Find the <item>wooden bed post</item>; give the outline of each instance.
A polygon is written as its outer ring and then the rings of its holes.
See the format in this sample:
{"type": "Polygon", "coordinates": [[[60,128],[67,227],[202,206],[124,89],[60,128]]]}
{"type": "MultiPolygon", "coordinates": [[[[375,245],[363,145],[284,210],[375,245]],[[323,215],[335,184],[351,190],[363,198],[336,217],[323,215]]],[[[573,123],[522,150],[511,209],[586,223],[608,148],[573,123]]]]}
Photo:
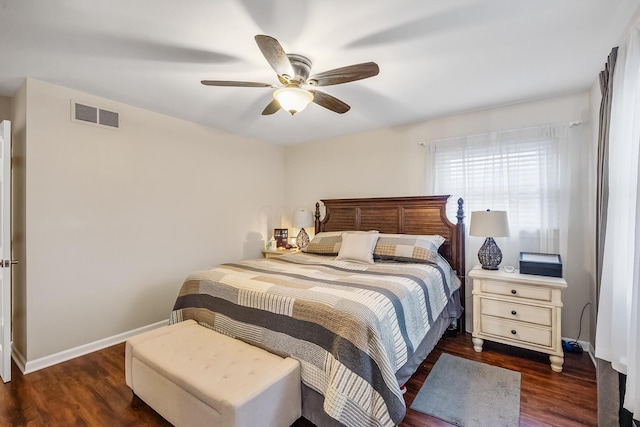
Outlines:
{"type": "Polygon", "coordinates": [[[465,263],[465,233],[463,199],[459,197],[458,202],[458,208],[456,216],[457,220],[456,229],[457,227],[457,252],[456,256],[458,264],[458,269],[457,274],[461,282],[461,289],[460,293],[462,301],[461,302],[463,309],[463,313],[458,323],[458,333],[465,334],[465,321],[466,315],[464,307],[465,307],[465,296],[466,292],[465,285],[466,268],[465,263]]]}
{"type": "Polygon", "coordinates": [[[315,234],[318,234],[320,231],[320,215],[319,202],[317,202],[315,206],[315,216],[314,214],[315,220],[315,234]]]}

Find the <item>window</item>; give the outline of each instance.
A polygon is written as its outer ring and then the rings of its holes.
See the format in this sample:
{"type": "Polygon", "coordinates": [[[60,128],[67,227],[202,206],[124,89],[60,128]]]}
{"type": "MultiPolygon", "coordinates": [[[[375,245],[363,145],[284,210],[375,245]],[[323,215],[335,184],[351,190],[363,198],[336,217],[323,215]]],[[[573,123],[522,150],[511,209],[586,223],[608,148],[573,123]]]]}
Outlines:
{"type": "MultiPolygon", "coordinates": [[[[507,210],[509,219],[511,238],[497,240],[503,252],[511,254],[510,264],[517,266],[515,258],[520,251],[559,253],[559,245],[561,177],[559,162],[562,139],[566,134],[569,125],[557,125],[498,132],[434,141],[427,144],[427,175],[428,187],[433,194],[450,194],[456,198],[461,197],[465,200],[465,209],[467,220],[473,210],[507,210]]],[[[484,239],[468,240],[468,253],[472,254],[466,262],[469,269],[476,263],[475,254],[484,239]]],[[[455,218],[455,204],[450,205],[449,218],[455,218]]]]}

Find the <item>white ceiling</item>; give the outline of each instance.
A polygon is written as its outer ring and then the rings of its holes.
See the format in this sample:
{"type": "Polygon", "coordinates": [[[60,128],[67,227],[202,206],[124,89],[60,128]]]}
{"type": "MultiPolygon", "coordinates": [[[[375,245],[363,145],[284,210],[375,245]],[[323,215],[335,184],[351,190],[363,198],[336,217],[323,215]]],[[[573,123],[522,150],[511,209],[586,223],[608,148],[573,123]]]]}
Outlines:
{"type": "Polygon", "coordinates": [[[0,95],[11,96],[27,76],[231,132],[286,145],[416,122],[448,115],[587,89],[595,82],[611,48],[619,43],[639,8],[640,0],[197,0],[0,0],[0,95]],[[206,87],[200,84],[201,79],[258,81],[276,84],[278,80],[255,43],[254,34],[268,34],[278,39],[287,52],[303,54],[313,61],[312,74],[360,62],[375,61],[380,67],[380,75],[366,80],[322,88],[353,107],[342,116],[314,104],[293,117],[283,111],[267,117],[260,114],[271,99],[271,88],[206,87]]]}

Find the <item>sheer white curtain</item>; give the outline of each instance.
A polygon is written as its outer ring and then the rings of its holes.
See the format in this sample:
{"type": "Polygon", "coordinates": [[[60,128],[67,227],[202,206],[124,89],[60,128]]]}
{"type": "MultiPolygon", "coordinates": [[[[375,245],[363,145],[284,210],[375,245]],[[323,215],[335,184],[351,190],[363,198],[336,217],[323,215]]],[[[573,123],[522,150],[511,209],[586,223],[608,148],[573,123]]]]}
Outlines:
{"type": "MultiPolygon", "coordinates": [[[[496,242],[503,252],[503,265],[517,265],[519,252],[524,251],[566,254],[566,234],[568,219],[569,190],[572,180],[571,156],[579,149],[573,141],[576,131],[568,124],[542,126],[433,141],[427,144],[427,189],[433,194],[448,194],[464,198],[466,217],[470,218],[470,212],[478,210],[504,210],[508,212],[511,236],[507,238],[497,238],[496,242]]],[[[477,253],[484,238],[472,237],[467,239],[466,263],[468,270],[478,263],[477,253]]],[[[449,212],[449,218],[455,218],[454,212],[449,212]]]]}
{"type": "Polygon", "coordinates": [[[640,145],[640,30],[635,26],[624,44],[620,46],[613,78],[613,89],[609,144],[609,197],[600,295],[596,333],[596,357],[609,361],[615,370],[627,375],[624,408],[633,413],[636,420],[640,415],[640,391],[639,372],[640,344],[640,320],[638,314],[640,307],[640,177],[639,167],[640,145]]]}

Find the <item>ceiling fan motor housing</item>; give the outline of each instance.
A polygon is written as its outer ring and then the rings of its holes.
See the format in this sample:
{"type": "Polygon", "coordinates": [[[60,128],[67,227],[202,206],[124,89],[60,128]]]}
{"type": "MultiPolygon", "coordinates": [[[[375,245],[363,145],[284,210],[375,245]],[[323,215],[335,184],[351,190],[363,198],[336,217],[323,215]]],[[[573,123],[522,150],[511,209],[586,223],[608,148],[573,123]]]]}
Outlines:
{"type": "Polygon", "coordinates": [[[295,75],[290,77],[290,81],[283,84],[292,83],[305,84],[309,76],[312,64],[311,60],[306,57],[302,55],[296,54],[287,54],[295,75]]]}

